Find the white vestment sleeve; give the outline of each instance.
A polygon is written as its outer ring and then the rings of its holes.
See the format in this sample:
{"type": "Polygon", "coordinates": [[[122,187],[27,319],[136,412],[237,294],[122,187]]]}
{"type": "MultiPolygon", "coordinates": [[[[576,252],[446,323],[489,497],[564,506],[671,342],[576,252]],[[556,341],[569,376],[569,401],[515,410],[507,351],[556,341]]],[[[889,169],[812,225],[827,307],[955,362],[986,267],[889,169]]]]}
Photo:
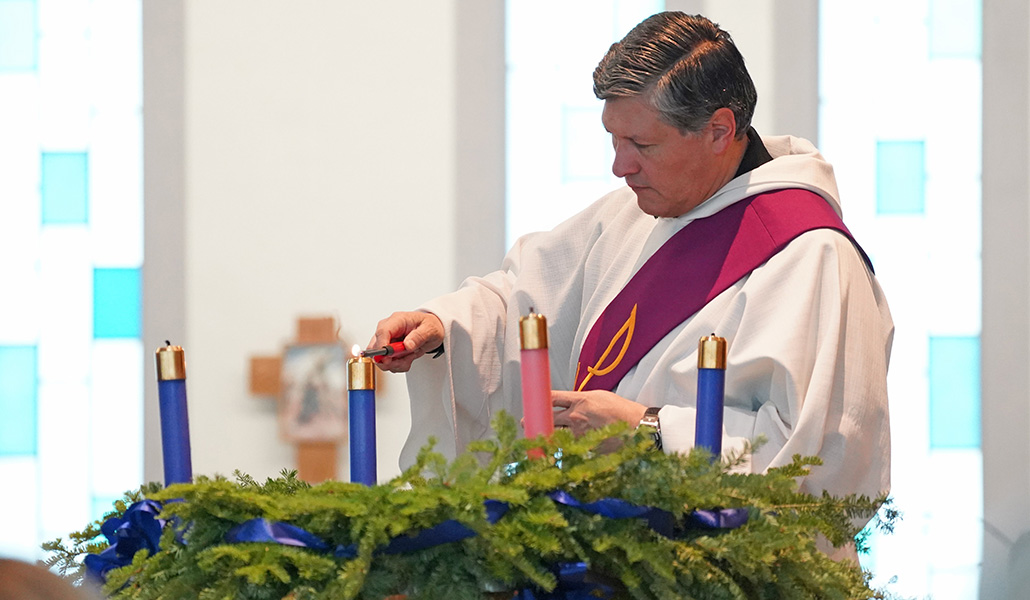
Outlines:
{"type": "Polygon", "coordinates": [[[514,277],[511,271],[501,270],[482,278],[470,278],[455,292],[433,300],[420,309],[437,315],[442,321],[445,331],[443,356],[435,359],[427,356],[414,361],[407,379],[413,427],[419,434],[408,439],[401,453],[400,463],[403,467],[413,463],[418,451],[430,435],[438,441],[434,449],[451,459],[462,451],[468,442],[485,437],[489,432],[489,395],[500,393],[507,299],[514,277]]]}

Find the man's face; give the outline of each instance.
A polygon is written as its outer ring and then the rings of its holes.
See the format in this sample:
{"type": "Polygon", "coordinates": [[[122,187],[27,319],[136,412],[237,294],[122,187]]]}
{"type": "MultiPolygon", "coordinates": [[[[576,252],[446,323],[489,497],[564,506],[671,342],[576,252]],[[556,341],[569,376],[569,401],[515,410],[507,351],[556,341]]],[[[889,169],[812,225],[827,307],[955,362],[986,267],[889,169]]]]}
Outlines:
{"type": "Polygon", "coordinates": [[[726,181],[713,142],[713,136],[707,127],[699,133],[682,134],[678,129],[659,120],[657,112],[649,106],[643,96],[615,98],[606,100],[602,115],[603,126],[611,135],[615,153],[612,171],[617,177],[624,178],[626,183],[636,194],[639,206],[645,213],[658,217],[676,217],[686,213],[712,196],[726,181]]]}

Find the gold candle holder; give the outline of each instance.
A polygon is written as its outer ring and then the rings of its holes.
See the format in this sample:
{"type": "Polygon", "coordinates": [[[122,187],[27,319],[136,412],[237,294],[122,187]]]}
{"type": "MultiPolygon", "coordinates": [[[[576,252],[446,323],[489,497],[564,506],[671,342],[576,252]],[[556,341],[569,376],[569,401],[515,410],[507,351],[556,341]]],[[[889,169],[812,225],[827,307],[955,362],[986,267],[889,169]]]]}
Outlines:
{"type": "Polygon", "coordinates": [[[519,318],[520,341],[522,350],[548,349],[547,324],[546,318],[542,315],[534,313],[530,308],[530,314],[519,318]]]}
{"type": "Polygon", "coordinates": [[[698,367],[702,369],[718,369],[725,370],[726,366],[727,343],[725,338],[720,337],[712,335],[702,337],[699,341],[698,354],[698,367]]]}
{"type": "Polygon", "coordinates": [[[376,390],[376,377],[374,364],[372,357],[354,357],[347,360],[348,374],[348,390],[376,390]]]}
{"type": "Polygon", "coordinates": [[[169,341],[166,346],[158,349],[156,352],[156,363],[157,377],[158,381],[181,380],[186,380],[186,372],[184,352],[181,346],[172,346],[169,341]]]}

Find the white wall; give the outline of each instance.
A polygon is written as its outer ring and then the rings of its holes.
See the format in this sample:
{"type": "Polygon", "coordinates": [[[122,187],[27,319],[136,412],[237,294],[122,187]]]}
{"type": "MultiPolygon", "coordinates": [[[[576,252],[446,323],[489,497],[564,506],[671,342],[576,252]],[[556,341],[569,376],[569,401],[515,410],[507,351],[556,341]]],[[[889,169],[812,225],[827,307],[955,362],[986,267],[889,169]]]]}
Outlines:
{"type": "MultiPolygon", "coordinates": [[[[468,151],[468,121],[476,115],[475,101],[490,103],[481,90],[458,114],[457,32],[464,22],[456,0],[411,0],[387,3],[221,0],[147,5],[146,70],[182,80],[178,107],[174,85],[146,97],[148,206],[145,343],[157,348],[169,336],[186,350],[194,473],[210,475],[240,469],[262,479],[294,464],[294,448],[278,439],[274,404],[247,394],[249,356],[276,354],[293,339],[297,316],[334,315],[346,344],[367,344],[379,319],[451,289],[468,271],[499,262],[502,249],[457,253],[469,243],[469,230],[489,241],[493,226],[500,241],[500,219],[479,210],[477,227],[464,226],[457,209],[468,204],[467,195],[504,191],[488,147],[479,148],[482,176],[459,172],[456,155],[468,151]],[[182,170],[179,198],[159,183],[178,167],[182,170]],[[178,109],[182,128],[167,127],[178,109]],[[179,62],[168,46],[180,42],[179,62]],[[154,215],[165,214],[170,231],[154,215]]],[[[410,424],[403,377],[388,375],[380,378],[377,412],[381,479],[397,473],[396,459],[410,424]]],[[[153,392],[148,390],[147,480],[161,479],[153,392]]],[[[503,50],[502,37],[480,35],[478,39],[503,50]]],[[[341,447],[340,477],[346,478],[346,446],[341,447]]],[[[156,74],[147,81],[161,87],[156,74]]]]}

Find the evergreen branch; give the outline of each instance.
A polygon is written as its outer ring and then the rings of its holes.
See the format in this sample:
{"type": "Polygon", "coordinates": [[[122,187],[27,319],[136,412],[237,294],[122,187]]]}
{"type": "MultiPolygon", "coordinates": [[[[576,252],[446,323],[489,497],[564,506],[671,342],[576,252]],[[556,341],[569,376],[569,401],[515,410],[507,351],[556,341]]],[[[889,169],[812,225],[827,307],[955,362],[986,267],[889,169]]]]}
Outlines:
{"type": "MultiPolygon", "coordinates": [[[[899,515],[887,498],[814,496],[798,492],[797,479],[820,465],[817,458],[796,456],[791,464],[757,475],[729,472],[747,458],[745,453],[714,464],[704,452],[668,455],[650,450],[650,439],[620,424],[576,438],[561,429],[547,439],[521,440],[515,420],[503,415],[494,420],[495,438],[472,443],[467,453],[450,462],[428,445],[420,451],[414,465],[389,482],[374,487],[336,481],[310,486],[288,469],[262,483],[237,470],[233,479],[197,477],[194,484],[148,485],[118,501],[109,516],[122,516],[132,502],[145,498],[165,502],[161,517],[168,520],[158,553],[137,552],[129,565],[109,572],[105,591],[113,598],[139,600],[187,598],[218,598],[314,600],[343,599],[366,600],[403,592],[413,599],[479,600],[492,591],[530,587],[551,591],[560,583],[551,567],[563,563],[582,563],[623,596],[643,599],[702,598],[859,598],[884,597],[868,587],[870,577],[851,563],[833,563],[815,547],[818,534],[839,545],[853,538],[858,520],[875,515],[872,526],[888,532],[899,515]],[[663,538],[638,519],[609,519],[553,502],[546,494],[560,489],[587,503],[607,498],[667,510],[684,526],[692,511],[747,508],[751,517],[744,526],[727,530],[691,529],[678,539],[663,538]],[[260,542],[227,543],[226,532],[255,517],[300,527],[324,542],[330,551],[260,542]],[[406,554],[382,554],[391,539],[413,534],[455,520],[477,535],[406,554]],[[496,523],[488,523],[484,500],[505,501],[508,512],[496,523]],[[525,458],[532,448],[543,448],[546,459],[525,458]],[[337,558],[333,549],[350,548],[337,558]]],[[[81,577],[83,555],[105,549],[97,521],[82,531],[45,544],[48,565],[69,577],[81,577]]]]}

